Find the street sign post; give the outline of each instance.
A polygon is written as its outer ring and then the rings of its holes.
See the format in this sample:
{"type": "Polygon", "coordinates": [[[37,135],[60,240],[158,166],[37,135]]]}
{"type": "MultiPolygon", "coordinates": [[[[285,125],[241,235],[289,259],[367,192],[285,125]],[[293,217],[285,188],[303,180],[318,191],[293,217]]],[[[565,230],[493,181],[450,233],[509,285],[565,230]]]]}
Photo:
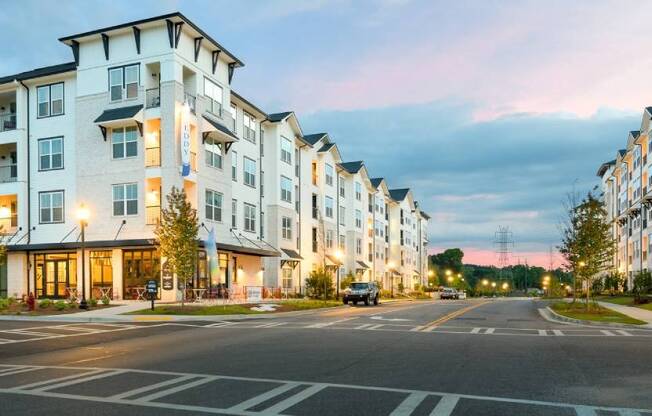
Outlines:
{"type": "Polygon", "coordinates": [[[154,308],[154,304],[156,296],[158,292],[158,281],[156,280],[149,280],[146,285],[146,289],[147,293],[150,298],[151,302],[151,309],[153,312],[154,308]]]}

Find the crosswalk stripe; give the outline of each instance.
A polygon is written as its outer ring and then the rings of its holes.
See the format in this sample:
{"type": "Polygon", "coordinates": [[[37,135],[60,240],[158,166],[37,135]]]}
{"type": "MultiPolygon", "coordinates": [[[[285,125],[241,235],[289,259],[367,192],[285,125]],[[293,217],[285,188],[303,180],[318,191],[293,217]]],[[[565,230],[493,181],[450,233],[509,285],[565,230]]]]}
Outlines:
{"type": "Polygon", "coordinates": [[[624,330],[615,330],[615,332],[623,336],[633,336],[632,334],[624,330]]]}
{"type": "Polygon", "coordinates": [[[93,370],[60,377],[52,379],[25,384],[20,385],[12,387],[12,390],[26,390],[45,385],[50,384],[57,383],[63,381],[79,378],[104,372],[106,370],[97,369],[93,370]]]}
{"type": "Polygon", "coordinates": [[[442,397],[436,406],[430,414],[430,416],[449,416],[451,415],[459,400],[458,396],[448,395],[442,397]]]}
{"type": "Polygon", "coordinates": [[[309,325],[305,328],[322,328],[334,325],[335,324],[352,320],[357,319],[357,317],[349,317],[351,318],[346,318],[330,322],[319,323],[310,325],[309,325]]]}
{"type": "Polygon", "coordinates": [[[384,326],[384,324],[378,324],[367,328],[366,329],[370,330],[374,330],[380,328],[384,326]]]}
{"type": "Polygon", "coordinates": [[[227,326],[232,324],[234,323],[228,322],[219,322],[203,326],[206,327],[220,327],[227,326]]]}
{"type": "Polygon", "coordinates": [[[547,331],[542,329],[539,329],[538,332],[540,336],[547,336],[547,331]]]}
{"type": "Polygon", "coordinates": [[[34,391],[43,392],[69,386],[72,385],[86,382],[108,377],[120,374],[126,373],[128,370],[113,370],[94,375],[87,376],[57,383],[53,384],[49,384],[45,386],[30,390],[30,391],[34,391]]]}
{"type": "Polygon", "coordinates": [[[299,386],[301,384],[295,383],[285,383],[273,389],[254,397],[244,401],[228,409],[228,410],[232,412],[236,412],[243,411],[249,408],[253,407],[270,399],[286,392],[299,386]]]}
{"type": "Polygon", "coordinates": [[[607,336],[615,336],[615,334],[608,330],[601,330],[602,333],[607,336]]]}
{"type": "Polygon", "coordinates": [[[418,393],[413,393],[407,396],[401,404],[391,412],[389,416],[407,416],[411,415],[414,411],[428,395],[427,393],[417,392],[418,393]]]}
{"type": "Polygon", "coordinates": [[[596,410],[592,408],[587,406],[576,406],[575,409],[577,416],[597,416],[596,410]]]}
{"type": "Polygon", "coordinates": [[[564,334],[561,330],[555,329],[552,330],[552,331],[555,336],[564,336],[564,334]]]}
{"type": "Polygon", "coordinates": [[[146,402],[155,400],[159,398],[163,397],[204,384],[220,379],[216,376],[209,376],[201,378],[201,379],[168,389],[156,392],[146,396],[140,397],[134,401],[141,402],[146,402]]]}
{"type": "Polygon", "coordinates": [[[485,334],[493,334],[495,330],[495,328],[487,328],[485,332],[485,334]]]}
{"type": "Polygon", "coordinates": [[[372,324],[364,324],[360,325],[354,328],[355,329],[357,330],[362,329],[368,328],[369,327],[374,325],[372,324]]]}
{"type": "Polygon", "coordinates": [[[326,385],[315,384],[303,390],[296,394],[291,396],[272,406],[266,409],[265,409],[264,413],[274,415],[279,414],[298,403],[312,396],[327,387],[326,385]]]}
{"type": "Polygon", "coordinates": [[[0,373],[0,377],[23,373],[32,371],[40,369],[37,367],[25,367],[27,368],[22,368],[11,370],[13,371],[8,371],[0,373]]]}
{"type": "Polygon", "coordinates": [[[482,328],[476,327],[477,328],[473,328],[470,333],[475,334],[481,333],[480,332],[482,328]]]}
{"type": "Polygon", "coordinates": [[[134,389],[114,395],[109,397],[109,399],[121,399],[125,398],[156,389],[158,388],[176,384],[196,378],[196,376],[186,375],[187,376],[176,377],[172,379],[149,385],[134,389]]]}

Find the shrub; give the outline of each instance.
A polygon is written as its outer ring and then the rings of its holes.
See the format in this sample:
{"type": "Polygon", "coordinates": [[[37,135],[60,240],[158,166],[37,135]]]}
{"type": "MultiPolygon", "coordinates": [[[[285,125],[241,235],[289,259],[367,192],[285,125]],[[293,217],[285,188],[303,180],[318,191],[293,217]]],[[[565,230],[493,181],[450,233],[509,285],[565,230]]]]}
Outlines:
{"type": "Polygon", "coordinates": [[[641,296],[649,293],[652,289],[652,273],[647,271],[643,271],[636,274],[633,284],[633,291],[635,295],[635,299],[636,303],[642,303],[642,299],[641,296]]]}
{"type": "Polygon", "coordinates": [[[17,303],[17,299],[14,297],[9,297],[8,299],[7,297],[8,306],[13,305],[17,303]]]}
{"type": "Polygon", "coordinates": [[[380,297],[383,298],[391,298],[392,296],[392,295],[391,291],[384,289],[382,290],[380,290],[380,297]]]}
{"type": "Polygon", "coordinates": [[[67,308],[67,305],[65,301],[61,300],[54,302],[54,307],[59,311],[61,311],[67,308]]]}
{"type": "Polygon", "coordinates": [[[97,299],[93,298],[92,298],[88,300],[88,302],[89,306],[94,307],[95,307],[99,304],[98,303],[97,299]]]}
{"type": "Polygon", "coordinates": [[[49,299],[41,299],[43,300],[39,301],[38,306],[40,308],[47,308],[51,306],[52,305],[52,301],[49,299]]]}
{"type": "Polygon", "coordinates": [[[105,297],[102,297],[101,301],[104,306],[105,304],[105,306],[110,304],[110,298],[107,296],[103,296],[105,297]]]}
{"type": "Polygon", "coordinates": [[[352,282],[353,283],[355,280],[355,276],[352,272],[348,272],[346,276],[340,281],[340,289],[342,290],[348,288],[352,282]]]}
{"type": "Polygon", "coordinates": [[[405,287],[403,283],[401,281],[398,285],[398,289],[399,293],[404,293],[405,289],[405,287]]]}
{"type": "Polygon", "coordinates": [[[306,289],[309,296],[315,298],[331,298],[334,292],[332,276],[322,268],[312,271],[306,281],[306,289]]]}
{"type": "Polygon", "coordinates": [[[9,307],[9,300],[6,298],[0,298],[0,310],[5,309],[9,307]]]}

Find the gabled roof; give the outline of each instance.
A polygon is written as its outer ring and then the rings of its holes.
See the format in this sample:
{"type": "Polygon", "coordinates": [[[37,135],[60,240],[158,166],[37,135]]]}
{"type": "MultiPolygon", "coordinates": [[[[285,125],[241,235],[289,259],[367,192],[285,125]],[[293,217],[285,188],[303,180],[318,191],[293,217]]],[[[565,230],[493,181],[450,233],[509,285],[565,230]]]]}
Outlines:
{"type": "Polygon", "coordinates": [[[66,63],[38,68],[31,70],[8,76],[0,77],[0,84],[3,84],[13,82],[14,80],[19,81],[48,76],[77,70],[75,62],[68,62],[66,63]]]}
{"type": "Polygon", "coordinates": [[[351,174],[354,174],[358,172],[363,168],[364,168],[364,164],[363,161],[355,161],[351,162],[343,162],[338,165],[344,170],[351,174]]]}
{"type": "Polygon", "coordinates": [[[261,117],[267,118],[268,116],[266,112],[265,112],[257,106],[252,103],[236,92],[232,89],[230,91],[232,96],[233,96],[240,101],[241,101],[250,107],[261,115],[263,116],[261,117]]]}
{"type": "Polygon", "coordinates": [[[330,150],[333,146],[336,146],[335,143],[329,142],[331,143],[326,143],[322,145],[322,147],[317,151],[320,152],[326,152],[330,150]]]}
{"type": "Polygon", "coordinates": [[[407,196],[411,189],[407,188],[403,188],[401,189],[391,189],[390,188],[389,193],[392,198],[393,199],[398,202],[404,200],[407,196]]]}
{"type": "Polygon", "coordinates": [[[283,121],[293,114],[292,110],[287,112],[283,112],[270,114],[267,115],[267,120],[274,123],[283,121]]]}
{"type": "Polygon", "coordinates": [[[229,57],[236,66],[242,67],[245,64],[236,57],[181,13],[179,11],[171,13],[152,17],[111,26],[93,30],[59,38],[59,41],[69,45],[83,38],[94,37],[94,36],[133,27],[137,27],[145,24],[163,20],[169,20],[178,23],[185,23],[200,37],[204,38],[204,41],[211,43],[215,49],[229,57]]]}
{"type": "Polygon", "coordinates": [[[303,140],[309,143],[313,146],[318,142],[325,137],[328,137],[327,133],[317,133],[313,134],[303,135],[303,140]]]}
{"type": "Polygon", "coordinates": [[[626,152],[626,149],[619,149],[618,152],[621,157],[625,156],[626,152]]]}
{"type": "Polygon", "coordinates": [[[615,159],[608,162],[603,163],[600,167],[597,172],[597,176],[600,177],[604,177],[602,176],[606,173],[610,166],[614,166],[616,164],[616,160],[615,159]]]}
{"type": "Polygon", "coordinates": [[[380,184],[384,181],[384,178],[371,178],[370,181],[373,187],[377,189],[380,184]]]}

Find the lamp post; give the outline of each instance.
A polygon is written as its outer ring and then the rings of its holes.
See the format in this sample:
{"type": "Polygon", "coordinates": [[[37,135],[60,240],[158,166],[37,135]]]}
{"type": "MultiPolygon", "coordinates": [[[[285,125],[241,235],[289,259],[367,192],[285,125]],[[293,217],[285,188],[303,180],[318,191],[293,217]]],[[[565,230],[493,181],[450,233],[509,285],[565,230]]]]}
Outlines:
{"type": "Polygon", "coordinates": [[[337,250],[334,254],[339,263],[337,266],[336,277],[336,298],[339,298],[340,280],[340,269],[342,262],[343,254],[341,250],[337,250]]]}
{"type": "Polygon", "coordinates": [[[86,299],[86,284],[85,261],[85,229],[89,216],[89,212],[87,208],[82,203],[77,211],[77,217],[80,222],[81,234],[81,246],[82,268],[82,298],[79,307],[81,309],[88,309],[88,305],[86,299]]]}
{"type": "Polygon", "coordinates": [[[390,270],[389,269],[390,276],[391,296],[393,299],[394,295],[394,273],[393,268],[394,270],[395,265],[393,261],[389,261],[387,264],[387,265],[390,270]]]}

